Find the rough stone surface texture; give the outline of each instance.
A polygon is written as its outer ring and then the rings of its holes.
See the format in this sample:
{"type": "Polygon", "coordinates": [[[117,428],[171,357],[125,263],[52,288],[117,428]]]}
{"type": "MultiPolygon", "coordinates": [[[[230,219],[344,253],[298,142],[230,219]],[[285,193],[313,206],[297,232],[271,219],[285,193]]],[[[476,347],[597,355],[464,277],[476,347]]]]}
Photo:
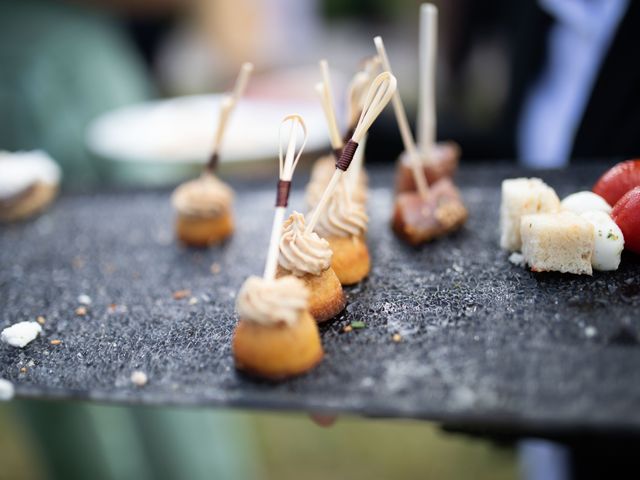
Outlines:
{"type": "MultiPolygon", "coordinates": [[[[0,344],[0,376],[14,383],[18,397],[96,400],[102,402],[220,406],[354,413],[375,416],[422,418],[462,425],[520,429],[619,429],[640,432],[640,259],[625,254],[619,271],[583,276],[532,273],[511,263],[498,246],[499,185],[502,179],[529,174],[514,167],[481,165],[464,168],[457,176],[471,218],[462,231],[417,249],[396,240],[389,227],[393,196],[391,169],[371,169],[369,245],[374,266],[368,280],[347,290],[349,304],[343,314],[320,329],[326,356],[317,369],[302,377],[275,384],[244,377],[234,369],[230,341],[236,319],[234,306],[237,290],[248,275],[262,273],[272,218],[275,184],[235,184],[236,233],[224,246],[194,251],[177,245],[173,237],[173,216],[168,191],[64,194],[47,213],[30,222],[0,228],[0,329],[16,322],[44,317],[43,333],[23,350],[0,344]],[[136,369],[147,373],[148,383],[140,388],[129,380],[136,369]],[[91,296],[91,304],[78,312],[80,294],[91,296]],[[342,328],[357,320],[367,326],[344,333],[342,328]]],[[[608,164],[538,174],[562,195],[590,187],[608,164]]],[[[301,177],[289,207],[304,211],[301,177]]]]}

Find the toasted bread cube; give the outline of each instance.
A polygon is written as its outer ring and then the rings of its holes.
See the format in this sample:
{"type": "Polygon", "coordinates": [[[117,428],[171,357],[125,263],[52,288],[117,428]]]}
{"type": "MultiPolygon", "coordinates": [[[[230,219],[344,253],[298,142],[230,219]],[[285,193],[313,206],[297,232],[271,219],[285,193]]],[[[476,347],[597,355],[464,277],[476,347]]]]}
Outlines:
{"type": "Polygon", "coordinates": [[[501,233],[500,244],[501,248],[511,251],[520,251],[522,243],[520,232],[520,223],[522,215],[540,213],[552,213],[560,211],[560,201],[554,190],[538,178],[518,178],[503,180],[502,185],[502,195],[500,213],[500,225],[501,233]]]}
{"type": "Polygon", "coordinates": [[[583,274],[592,275],[592,257],[595,245],[594,227],[590,222],[578,215],[571,212],[561,212],[561,213],[525,215],[521,218],[522,253],[526,262],[530,266],[532,271],[556,271],[566,273],[583,274]]]}

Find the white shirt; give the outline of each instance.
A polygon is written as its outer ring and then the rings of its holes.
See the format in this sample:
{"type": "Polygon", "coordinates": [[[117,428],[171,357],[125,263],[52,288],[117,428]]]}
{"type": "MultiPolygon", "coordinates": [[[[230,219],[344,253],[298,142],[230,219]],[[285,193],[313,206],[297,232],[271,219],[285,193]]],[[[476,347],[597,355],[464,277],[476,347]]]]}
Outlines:
{"type": "Polygon", "coordinates": [[[588,102],[599,70],[627,8],[629,0],[539,0],[540,6],[556,19],[550,31],[547,61],[539,77],[533,84],[525,99],[517,130],[517,148],[520,162],[528,167],[549,168],[564,166],[568,163],[576,133],[588,102]]]}

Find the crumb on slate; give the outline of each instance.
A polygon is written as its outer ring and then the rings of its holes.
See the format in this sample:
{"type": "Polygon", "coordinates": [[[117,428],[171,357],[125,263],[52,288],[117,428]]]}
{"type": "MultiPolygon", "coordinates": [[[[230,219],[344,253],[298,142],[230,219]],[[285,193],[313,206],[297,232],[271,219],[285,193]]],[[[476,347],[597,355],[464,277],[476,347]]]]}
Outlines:
{"type": "Polygon", "coordinates": [[[62,343],[62,341],[58,339],[54,339],[50,341],[50,344],[53,345],[58,345],[62,343]]]}
{"type": "Polygon", "coordinates": [[[402,336],[398,333],[396,333],[392,336],[392,340],[397,343],[401,341],[402,340],[402,336]]]}
{"type": "Polygon", "coordinates": [[[141,387],[147,384],[148,380],[148,378],[145,372],[138,370],[136,370],[132,372],[131,377],[131,382],[135,385],[139,387],[141,387]]]}
{"type": "Polygon", "coordinates": [[[78,316],[83,316],[87,315],[87,308],[84,306],[80,306],[75,309],[75,314],[78,316]]]}
{"type": "Polygon", "coordinates": [[[344,333],[348,333],[352,331],[353,329],[351,325],[347,325],[343,327],[343,331],[344,333]]]}
{"type": "Polygon", "coordinates": [[[12,399],[14,395],[14,388],[13,384],[9,381],[5,379],[0,378],[0,401],[8,401],[12,399]]]}
{"type": "Polygon", "coordinates": [[[77,300],[79,304],[87,306],[92,304],[92,300],[90,296],[85,294],[82,294],[78,296],[77,300]]]}
{"type": "Polygon", "coordinates": [[[44,316],[38,316],[36,320],[40,325],[44,325],[46,320],[44,316]]]}
{"type": "Polygon", "coordinates": [[[180,300],[191,296],[191,291],[187,289],[182,289],[184,290],[178,290],[173,293],[173,298],[176,300],[180,300]]]}

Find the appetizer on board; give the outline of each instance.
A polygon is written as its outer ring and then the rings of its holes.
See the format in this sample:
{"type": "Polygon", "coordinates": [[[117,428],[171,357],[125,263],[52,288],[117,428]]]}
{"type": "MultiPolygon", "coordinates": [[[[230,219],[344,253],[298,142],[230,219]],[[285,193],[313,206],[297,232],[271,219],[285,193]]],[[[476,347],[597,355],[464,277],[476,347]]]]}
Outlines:
{"type": "Polygon", "coordinates": [[[212,153],[208,162],[199,178],[186,182],[176,188],[172,196],[172,202],[177,214],[175,227],[177,238],[185,245],[195,247],[207,247],[221,242],[233,234],[234,228],[232,209],[233,195],[232,189],[218,178],[215,174],[218,164],[219,154],[226,127],[230,116],[246,87],[253,65],[245,62],[242,67],[234,88],[233,92],[224,96],[221,105],[212,153]]]}
{"type": "Polygon", "coordinates": [[[306,127],[302,118],[297,115],[289,115],[283,120],[282,125],[292,122],[285,156],[281,145],[279,163],[279,181],[277,187],[276,203],[266,263],[263,278],[252,276],[246,280],[239,292],[236,305],[239,320],[234,333],[232,344],[236,369],[271,380],[279,380],[304,373],[320,362],[324,355],[316,322],[309,310],[310,291],[302,280],[288,274],[276,279],[281,225],[286,211],[293,173],[306,142],[306,127]],[[302,128],[304,140],[297,154],[295,153],[298,124],[302,128]]]}
{"type": "Polygon", "coordinates": [[[614,206],[612,212],[612,217],[624,235],[625,241],[625,247],[636,254],[640,254],[640,187],[636,187],[626,192],[622,197],[614,206]]]}
{"type": "MultiPolygon", "coordinates": [[[[436,143],[436,73],[438,10],[435,5],[428,3],[423,3],[420,11],[419,70],[419,96],[417,130],[417,150],[420,166],[428,183],[434,183],[443,177],[451,177],[457,169],[461,151],[459,145],[451,141],[436,143]]],[[[413,160],[409,151],[405,149],[398,160],[395,184],[397,192],[416,191],[418,188],[413,171],[413,160]]]]}
{"type": "Polygon", "coordinates": [[[528,214],[541,213],[553,213],[561,211],[560,201],[554,189],[550,187],[538,178],[518,178],[504,180],[501,187],[502,197],[500,209],[500,247],[509,251],[520,251],[522,246],[521,237],[521,217],[528,214]]]}
{"type": "Polygon", "coordinates": [[[342,311],[346,305],[346,298],[339,279],[331,267],[332,251],[328,241],[319,237],[317,233],[307,230],[305,219],[301,213],[293,212],[283,224],[280,245],[279,263],[277,277],[293,275],[299,278],[309,291],[309,312],[319,322],[324,322],[334,317],[342,311]]]}
{"type": "Polygon", "coordinates": [[[574,213],[566,212],[530,214],[522,216],[521,221],[522,254],[526,263],[536,272],[551,271],[592,275],[592,258],[595,244],[594,227],[589,221],[574,213]]]}
{"type": "Polygon", "coordinates": [[[617,178],[621,172],[632,172],[634,167],[632,162],[624,162],[615,166],[603,175],[594,189],[599,193],[583,191],[569,195],[560,202],[554,190],[538,178],[521,178],[504,180],[502,184],[502,200],[500,210],[501,247],[512,252],[522,250],[523,262],[529,265],[533,271],[557,271],[567,273],[591,275],[593,270],[608,271],[618,270],[624,248],[640,254],[640,186],[623,193],[612,208],[607,198],[615,199],[622,189],[633,184],[632,173],[623,181],[617,178]]]}
{"type": "Polygon", "coordinates": [[[640,186],[640,159],[628,160],[617,164],[603,174],[593,187],[593,192],[601,196],[611,205],[615,205],[618,200],[626,193],[635,187],[640,186]]]}
{"type": "MultiPolygon", "coordinates": [[[[319,158],[313,165],[309,182],[307,186],[305,198],[310,209],[315,207],[335,171],[335,166],[345,142],[348,141],[359,119],[366,95],[379,65],[378,57],[373,57],[365,62],[364,69],[356,73],[349,86],[348,99],[348,132],[344,139],[339,132],[333,101],[328,64],[324,59],[320,63],[323,81],[315,86],[320,97],[328,128],[332,149],[332,153],[319,158]]],[[[346,175],[352,200],[366,205],[367,197],[367,177],[363,167],[366,135],[354,156],[351,166],[346,175]]]]}
{"type": "Polygon", "coordinates": [[[363,204],[351,199],[351,196],[348,191],[347,178],[345,176],[338,185],[326,208],[319,217],[315,231],[322,237],[327,240],[333,253],[331,265],[342,285],[352,285],[362,281],[370,272],[370,256],[366,241],[366,234],[368,226],[368,217],[363,204]]]}
{"type": "MultiPolygon", "coordinates": [[[[333,240],[333,255],[336,259],[336,264],[341,276],[340,281],[345,284],[353,284],[363,279],[369,273],[370,263],[368,249],[364,240],[364,234],[368,219],[362,205],[353,201],[349,192],[349,180],[346,173],[359,147],[359,143],[365,136],[368,130],[395,93],[397,82],[392,74],[385,72],[376,77],[370,86],[359,119],[352,136],[343,147],[333,173],[316,206],[310,213],[310,218],[303,233],[308,236],[317,228],[333,240]]],[[[292,219],[291,229],[295,228],[293,221],[300,225],[301,219],[292,219]]],[[[328,247],[329,241],[321,239],[328,247]]],[[[319,247],[321,243],[313,242],[319,247]]]]}
{"type": "MultiPolygon", "coordinates": [[[[430,187],[421,164],[418,151],[409,126],[405,110],[398,92],[396,91],[393,98],[393,105],[396,118],[406,151],[412,160],[412,174],[417,187],[417,191],[408,191],[397,193],[391,224],[392,228],[398,237],[410,244],[416,246],[455,231],[462,227],[466,221],[468,213],[458,190],[449,178],[445,177],[439,180],[430,187]]],[[[391,66],[381,37],[375,37],[374,42],[383,67],[387,72],[391,72],[391,66]]]]}
{"type": "Polygon", "coordinates": [[[58,191],[61,175],[61,168],[46,153],[41,151],[19,152],[13,153],[0,150],[0,222],[7,222],[23,220],[33,216],[43,210],[52,203],[58,191]]]}

